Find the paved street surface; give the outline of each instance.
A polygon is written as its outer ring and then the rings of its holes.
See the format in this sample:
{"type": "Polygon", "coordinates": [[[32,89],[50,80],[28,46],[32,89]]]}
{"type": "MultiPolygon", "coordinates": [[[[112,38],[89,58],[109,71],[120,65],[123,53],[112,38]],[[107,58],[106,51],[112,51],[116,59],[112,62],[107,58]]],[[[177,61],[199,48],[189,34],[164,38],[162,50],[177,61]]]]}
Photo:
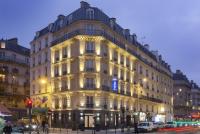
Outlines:
{"type": "MultiPolygon", "coordinates": [[[[121,132],[120,128],[119,130],[118,128],[115,133],[115,130],[102,130],[94,133],[92,130],[78,131],[73,131],[65,129],[51,129],[49,133],[50,134],[134,134],[134,130],[132,128],[128,133],[126,129],[125,132],[121,132]]],[[[173,131],[161,131],[157,132],[145,133],[146,134],[200,134],[200,128],[191,128],[189,129],[177,129],[173,131]]],[[[46,133],[40,132],[40,134],[44,134],[46,133]]],[[[26,133],[24,134],[29,134],[27,133],[26,133]]],[[[35,133],[34,133],[32,134],[37,134],[35,133]]],[[[144,134],[142,133],[141,133],[139,134],[144,134]]]]}

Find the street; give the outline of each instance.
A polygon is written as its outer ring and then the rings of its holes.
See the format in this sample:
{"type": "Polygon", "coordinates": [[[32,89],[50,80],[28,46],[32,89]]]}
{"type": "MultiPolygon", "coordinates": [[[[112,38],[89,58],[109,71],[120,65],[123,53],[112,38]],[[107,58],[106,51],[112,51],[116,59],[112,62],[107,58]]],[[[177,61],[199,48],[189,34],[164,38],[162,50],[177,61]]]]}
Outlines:
{"type": "MultiPolygon", "coordinates": [[[[134,130],[132,128],[129,133],[126,129],[123,133],[120,129],[117,129],[116,131],[113,129],[109,130],[105,131],[107,130],[103,130],[93,133],[95,132],[91,130],[79,131],[73,131],[65,129],[51,129],[49,134],[134,134],[134,130]]],[[[157,132],[145,133],[148,134],[178,134],[176,133],[181,134],[200,134],[200,128],[189,128],[191,129],[186,128],[182,129],[176,128],[177,129],[167,131],[166,129],[166,131],[162,131],[160,130],[157,132]]],[[[40,134],[44,134],[46,133],[40,132],[40,134]]],[[[27,134],[29,133],[24,133],[27,134]]],[[[35,134],[37,133],[32,133],[35,134]]],[[[142,134],[144,133],[139,133],[142,134]]]]}

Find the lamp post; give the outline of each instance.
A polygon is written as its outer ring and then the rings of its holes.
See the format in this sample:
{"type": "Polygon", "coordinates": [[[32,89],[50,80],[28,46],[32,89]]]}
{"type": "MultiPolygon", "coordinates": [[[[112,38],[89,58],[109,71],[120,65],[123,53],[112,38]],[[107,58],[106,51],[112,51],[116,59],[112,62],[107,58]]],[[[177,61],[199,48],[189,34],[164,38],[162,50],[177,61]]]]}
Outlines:
{"type": "Polygon", "coordinates": [[[139,107],[139,92],[140,86],[140,82],[145,83],[147,82],[147,79],[145,78],[141,79],[139,79],[137,85],[137,107],[138,117],[138,121],[136,122],[139,122],[140,113],[139,110],[140,112],[139,107]]]}

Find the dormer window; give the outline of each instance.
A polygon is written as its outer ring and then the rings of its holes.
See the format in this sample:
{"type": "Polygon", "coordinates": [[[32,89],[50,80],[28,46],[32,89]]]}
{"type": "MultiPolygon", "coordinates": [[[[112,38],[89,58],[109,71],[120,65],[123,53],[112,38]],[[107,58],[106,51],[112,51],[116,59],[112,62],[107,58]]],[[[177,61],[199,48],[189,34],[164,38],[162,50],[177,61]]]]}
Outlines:
{"type": "Polygon", "coordinates": [[[94,9],[90,9],[92,8],[86,10],[86,15],[88,19],[94,19],[94,9]]]}
{"type": "Polygon", "coordinates": [[[72,21],[72,14],[68,16],[68,23],[69,25],[72,21]]]}
{"type": "Polygon", "coordinates": [[[5,48],[5,42],[1,42],[0,47],[1,48],[5,48]]]}

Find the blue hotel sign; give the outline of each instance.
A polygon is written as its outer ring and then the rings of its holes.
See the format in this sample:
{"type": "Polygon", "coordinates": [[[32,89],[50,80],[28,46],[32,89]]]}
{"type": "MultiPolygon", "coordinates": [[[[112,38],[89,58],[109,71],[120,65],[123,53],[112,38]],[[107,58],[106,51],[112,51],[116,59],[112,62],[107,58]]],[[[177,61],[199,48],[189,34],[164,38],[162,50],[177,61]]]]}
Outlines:
{"type": "Polygon", "coordinates": [[[112,81],[112,89],[113,91],[117,91],[118,89],[118,82],[117,78],[113,78],[112,81]]]}

